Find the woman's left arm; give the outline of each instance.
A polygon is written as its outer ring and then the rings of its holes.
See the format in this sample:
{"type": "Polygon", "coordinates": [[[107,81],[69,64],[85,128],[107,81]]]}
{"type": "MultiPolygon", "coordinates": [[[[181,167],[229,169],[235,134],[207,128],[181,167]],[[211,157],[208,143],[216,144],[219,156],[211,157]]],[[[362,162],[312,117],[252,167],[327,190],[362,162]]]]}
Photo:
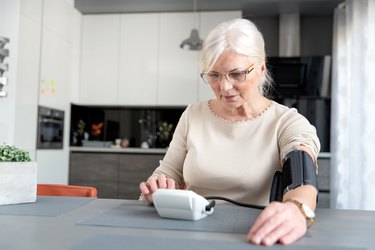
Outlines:
{"type": "MultiPolygon", "coordinates": [[[[282,244],[290,244],[294,242],[305,234],[307,229],[307,222],[305,217],[298,205],[293,202],[284,202],[286,201],[295,200],[306,205],[313,210],[316,208],[317,192],[316,188],[310,185],[304,185],[289,191],[283,196],[283,202],[272,202],[263,210],[253,225],[248,234],[248,240],[254,244],[261,245],[265,245],[269,246],[279,242],[282,244]]],[[[307,147],[302,145],[299,149],[306,151],[316,163],[316,157],[312,151],[307,147]]]]}

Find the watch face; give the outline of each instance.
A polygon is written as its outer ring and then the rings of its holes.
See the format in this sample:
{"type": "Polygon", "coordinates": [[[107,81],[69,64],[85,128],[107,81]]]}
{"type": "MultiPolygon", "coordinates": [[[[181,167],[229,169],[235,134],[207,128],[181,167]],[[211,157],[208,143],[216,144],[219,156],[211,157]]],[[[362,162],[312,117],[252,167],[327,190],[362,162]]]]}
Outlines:
{"type": "Polygon", "coordinates": [[[307,217],[311,218],[315,218],[315,214],[313,210],[311,208],[304,204],[302,204],[302,207],[305,212],[307,217]]]}

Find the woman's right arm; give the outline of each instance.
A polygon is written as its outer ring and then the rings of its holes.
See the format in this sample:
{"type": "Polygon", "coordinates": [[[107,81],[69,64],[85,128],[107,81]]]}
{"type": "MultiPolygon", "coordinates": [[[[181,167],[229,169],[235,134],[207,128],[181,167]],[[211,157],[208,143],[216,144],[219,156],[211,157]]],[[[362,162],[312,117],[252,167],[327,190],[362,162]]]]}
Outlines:
{"type": "Polygon", "coordinates": [[[181,116],[179,121],[174,132],[173,137],[166,154],[163,160],[160,161],[160,165],[146,181],[140,183],[141,199],[143,198],[147,203],[152,204],[152,195],[157,189],[161,188],[174,189],[180,185],[183,179],[183,164],[186,156],[187,150],[187,141],[188,121],[190,106],[188,106],[181,116]]]}

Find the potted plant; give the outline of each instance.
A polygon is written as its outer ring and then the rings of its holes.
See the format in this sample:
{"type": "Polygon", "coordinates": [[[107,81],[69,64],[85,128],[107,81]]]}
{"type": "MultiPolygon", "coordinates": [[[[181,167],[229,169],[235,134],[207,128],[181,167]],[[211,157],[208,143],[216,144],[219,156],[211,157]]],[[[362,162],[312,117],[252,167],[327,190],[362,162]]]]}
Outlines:
{"type": "Polygon", "coordinates": [[[0,146],[0,205],[9,204],[27,203],[36,201],[37,173],[37,164],[30,159],[29,153],[14,146],[3,145],[5,146],[0,146]]]}
{"type": "Polygon", "coordinates": [[[165,148],[168,147],[170,140],[171,135],[172,137],[173,128],[173,124],[165,121],[159,121],[157,125],[157,147],[165,148]]]}

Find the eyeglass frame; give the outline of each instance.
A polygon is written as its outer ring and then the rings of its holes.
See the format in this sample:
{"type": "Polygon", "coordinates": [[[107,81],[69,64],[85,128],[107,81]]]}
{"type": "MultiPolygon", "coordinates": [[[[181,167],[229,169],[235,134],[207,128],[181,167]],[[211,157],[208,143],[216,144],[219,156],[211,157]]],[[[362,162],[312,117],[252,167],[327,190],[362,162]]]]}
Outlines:
{"type": "Polygon", "coordinates": [[[203,80],[206,84],[218,84],[222,80],[222,76],[224,75],[227,81],[233,84],[237,84],[246,81],[247,77],[247,75],[251,73],[254,70],[255,66],[253,63],[247,70],[241,70],[235,71],[237,70],[230,71],[226,73],[222,73],[216,72],[220,77],[217,82],[213,83],[210,83],[208,79],[206,80],[204,77],[205,75],[208,76],[210,72],[203,73],[203,71],[200,75],[203,80]],[[241,81],[234,81],[229,79],[228,74],[232,74],[230,73],[239,73],[244,74],[244,79],[241,81]]]}

